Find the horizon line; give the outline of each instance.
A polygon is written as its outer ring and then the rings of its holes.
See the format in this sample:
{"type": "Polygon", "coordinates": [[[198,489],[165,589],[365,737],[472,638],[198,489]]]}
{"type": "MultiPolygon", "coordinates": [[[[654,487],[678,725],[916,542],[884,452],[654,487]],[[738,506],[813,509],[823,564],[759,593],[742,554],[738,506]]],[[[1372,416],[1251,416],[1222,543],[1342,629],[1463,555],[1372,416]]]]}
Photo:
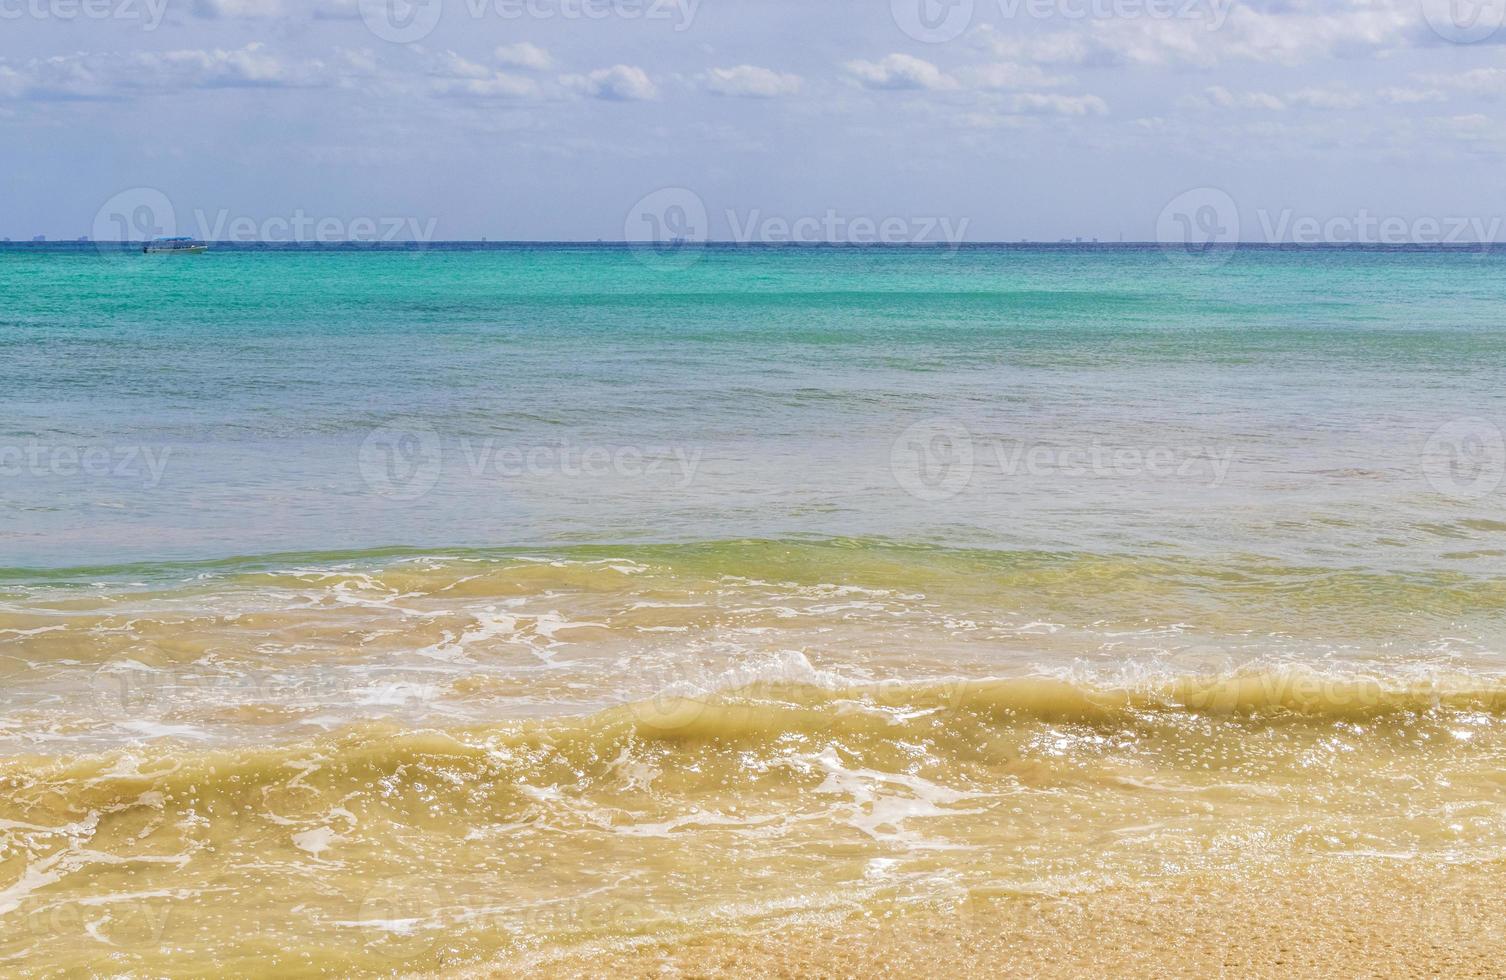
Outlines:
{"type": "MultiPolygon", "coordinates": [[[[192,239],[203,244],[234,248],[359,247],[374,249],[465,245],[506,246],[588,246],[663,250],[711,247],[753,248],[875,248],[951,250],[980,247],[1019,246],[1044,246],[1151,247],[1182,251],[1197,251],[1236,248],[1289,249],[1431,249],[1444,250],[1506,245],[1506,240],[1464,240],[1453,242],[1368,242],[1364,241],[1298,242],[1247,240],[1202,243],[1164,242],[1152,240],[1107,240],[1072,238],[1044,239],[996,239],[956,242],[849,242],[845,241],[779,242],[726,240],[722,239],[666,242],[595,239],[479,239],[307,240],[283,240],[253,241],[210,239],[192,239]]],[[[152,239],[121,241],[84,238],[33,238],[28,239],[0,238],[0,246],[96,246],[131,247],[151,244],[152,239]]]]}

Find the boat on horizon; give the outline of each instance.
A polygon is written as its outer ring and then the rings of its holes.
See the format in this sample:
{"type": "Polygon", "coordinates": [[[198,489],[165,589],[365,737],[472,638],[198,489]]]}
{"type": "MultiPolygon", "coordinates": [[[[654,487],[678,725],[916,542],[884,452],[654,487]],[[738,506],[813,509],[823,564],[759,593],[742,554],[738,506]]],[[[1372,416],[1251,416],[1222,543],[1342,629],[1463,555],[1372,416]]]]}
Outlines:
{"type": "Polygon", "coordinates": [[[143,246],[143,252],[147,254],[161,253],[186,254],[195,254],[207,251],[207,244],[187,236],[178,236],[174,237],[161,237],[154,239],[143,246]]]}

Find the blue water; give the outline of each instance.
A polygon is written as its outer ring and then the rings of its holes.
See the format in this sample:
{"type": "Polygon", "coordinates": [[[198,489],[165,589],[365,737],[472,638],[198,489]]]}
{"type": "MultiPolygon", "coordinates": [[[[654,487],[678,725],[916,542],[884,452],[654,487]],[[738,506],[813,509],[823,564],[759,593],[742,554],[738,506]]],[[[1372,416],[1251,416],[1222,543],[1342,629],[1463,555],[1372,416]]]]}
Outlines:
{"type": "Polygon", "coordinates": [[[1472,250],[1244,249],[1192,263],[1154,247],[708,248],[668,259],[622,246],[431,247],[410,251],[215,248],[201,256],[148,256],[81,246],[7,247],[0,256],[0,566],[41,568],[381,547],[479,547],[856,535],[994,548],[1180,555],[1255,555],[1308,564],[1491,573],[1506,553],[1500,433],[1506,410],[1506,252],[1472,250]]]}

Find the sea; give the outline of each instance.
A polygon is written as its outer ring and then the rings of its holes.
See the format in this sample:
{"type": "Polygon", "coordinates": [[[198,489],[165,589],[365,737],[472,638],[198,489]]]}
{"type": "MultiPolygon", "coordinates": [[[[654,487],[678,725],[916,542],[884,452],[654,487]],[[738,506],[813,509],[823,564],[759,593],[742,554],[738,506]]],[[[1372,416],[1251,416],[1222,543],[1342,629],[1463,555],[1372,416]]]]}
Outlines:
{"type": "Polygon", "coordinates": [[[441,971],[832,920],[870,908],[943,907],[978,894],[1072,895],[1206,874],[1381,860],[1444,867],[1506,856],[1506,249],[1223,246],[1193,253],[1150,244],[893,247],[444,243],[409,247],[212,246],[197,256],[79,243],[0,247],[0,972],[19,975],[385,975],[441,971]]]}

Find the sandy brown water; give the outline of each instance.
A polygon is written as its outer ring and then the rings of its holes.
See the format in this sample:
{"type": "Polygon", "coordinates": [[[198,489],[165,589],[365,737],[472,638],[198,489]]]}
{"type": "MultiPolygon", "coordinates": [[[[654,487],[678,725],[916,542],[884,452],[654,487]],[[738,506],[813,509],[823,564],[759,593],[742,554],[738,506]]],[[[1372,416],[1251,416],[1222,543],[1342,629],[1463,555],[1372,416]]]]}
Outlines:
{"type": "Polygon", "coordinates": [[[961,552],[847,540],[505,554],[391,555],[193,571],[175,581],[57,582],[13,587],[5,600],[0,668],[12,686],[0,737],[0,965],[20,973],[382,975],[470,969],[591,972],[617,957],[639,972],[843,973],[872,957],[900,975],[942,955],[972,968],[1010,957],[1036,972],[1064,964],[1177,968],[1162,936],[1175,924],[1264,968],[1280,966],[1258,938],[1291,932],[1303,964],[1343,952],[1357,967],[1385,963],[1382,936],[1421,951],[1427,908],[1406,913],[1375,898],[1399,888],[1454,898],[1441,949],[1466,959],[1486,941],[1487,914],[1468,911],[1506,852],[1506,684],[1484,652],[1506,605],[1495,581],[1424,574],[1342,573],[1276,564],[1157,562],[1102,556],[961,552]],[[1053,937],[1071,926],[1090,935],[1064,961],[1053,937]],[[1357,950],[1337,946],[1345,920],[1366,939],[1357,950]],[[1295,922],[1304,893],[1329,917],[1295,922]]]}
{"type": "Polygon", "coordinates": [[[436,976],[475,978],[526,975],[544,977],[802,977],[1029,976],[1033,977],[1130,976],[1302,976],[1499,977],[1506,948],[1506,924],[1494,912],[1506,875],[1500,861],[1446,865],[1367,860],[1249,868],[1242,875],[1186,875],[1161,882],[1062,896],[978,893],[948,905],[882,905],[857,913],[748,935],[718,934],[620,948],[544,953],[436,976]]]}

